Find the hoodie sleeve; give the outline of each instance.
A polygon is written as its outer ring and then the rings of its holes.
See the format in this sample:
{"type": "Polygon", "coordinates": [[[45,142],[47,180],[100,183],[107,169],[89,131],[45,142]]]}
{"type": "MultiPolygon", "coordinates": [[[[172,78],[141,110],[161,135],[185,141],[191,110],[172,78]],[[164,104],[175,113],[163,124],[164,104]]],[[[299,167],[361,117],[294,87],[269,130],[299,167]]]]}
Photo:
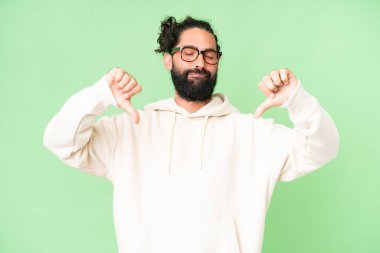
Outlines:
{"type": "Polygon", "coordinates": [[[52,118],[45,130],[43,144],[60,159],[67,164],[73,167],[78,168],[90,174],[97,176],[104,176],[111,180],[110,163],[115,141],[115,118],[106,116],[96,121],[97,116],[104,112],[109,105],[117,105],[115,100],[104,75],[97,83],[80,91],[69,98],[58,113],[52,118]]]}
{"type": "Polygon", "coordinates": [[[303,87],[300,81],[294,93],[290,97],[281,107],[287,108],[289,113],[290,118],[294,125],[293,130],[282,125],[272,123],[270,129],[270,150],[276,151],[281,157],[279,166],[275,166],[277,170],[278,181],[291,181],[296,179],[319,168],[337,157],[339,146],[339,135],[336,127],[333,121],[329,115],[320,105],[316,98],[310,95],[303,87]]]}

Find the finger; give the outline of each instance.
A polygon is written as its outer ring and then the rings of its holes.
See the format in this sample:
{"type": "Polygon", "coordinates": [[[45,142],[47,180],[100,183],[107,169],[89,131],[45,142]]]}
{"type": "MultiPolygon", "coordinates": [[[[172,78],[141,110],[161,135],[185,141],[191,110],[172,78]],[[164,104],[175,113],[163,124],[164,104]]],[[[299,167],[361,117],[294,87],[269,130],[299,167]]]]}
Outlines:
{"type": "Polygon", "coordinates": [[[267,98],[264,102],[257,107],[255,111],[255,117],[258,118],[262,116],[265,111],[274,106],[273,100],[269,98],[267,98]]]}
{"type": "Polygon", "coordinates": [[[132,78],[122,90],[122,92],[123,94],[128,92],[132,90],[132,89],[136,87],[137,83],[137,81],[136,80],[132,78]]]}
{"type": "Polygon", "coordinates": [[[264,77],[263,80],[264,83],[267,88],[273,92],[277,92],[278,90],[279,89],[275,86],[273,81],[269,75],[268,75],[264,77]]]}
{"type": "Polygon", "coordinates": [[[120,107],[130,115],[132,119],[136,124],[138,123],[140,118],[137,110],[134,108],[133,107],[130,101],[131,100],[126,100],[120,107]]]}
{"type": "Polygon", "coordinates": [[[272,97],[272,98],[276,95],[266,87],[263,81],[262,81],[258,84],[258,88],[268,97],[272,97]]]}
{"type": "Polygon", "coordinates": [[[140,85],[136,85],[130,92],[126,93],[123,95],[125,98],[126,99],[130,99],[135,95],[140,92],[141,92],[142,88],[140,85]]]}
{"type": "Polygon", "coordinates": [[[115,76],[113,72],[113,69],[112,71],[106,74],[106,80],[108,84],[111,88],[114,86],[115,82],[115,76]]]}
{"type": "Polygon", "coordinates": [[[124,88],[131,79],[129,75],[125,73],[124,73],[121,80],[115,84],[117,84],[117,85],[120,89],[124,88]]]}
{"type": "Polygon", "coordinates": [[[123,77],[126,72],[121,68],[119,67],[115,68],[114,69],[115,82],[116,84],[119,83],[122,79],[123,77]]]}
{"type": "Polygon", "coordinates": [[[298,80],[294,74],[289,70],[288,76],[289,84],[292,83],[293,83],[297,84],[298,82],[298,80]]]}
{"type": "Polygon", "coordinates": [[[281,69],[280,72],[281,81],[286,85],[289,83],[288,74],[289,74],[289,70],[287,69],[281,69]]]}
{"type": "Polygon", "coordinates": [[[282,85],[282,81],[281,81],[279,72],[277,71],[272,71],[270,75],[272,80],[273,80],[274,85],[276,86],[280,86],[282,85]]]}

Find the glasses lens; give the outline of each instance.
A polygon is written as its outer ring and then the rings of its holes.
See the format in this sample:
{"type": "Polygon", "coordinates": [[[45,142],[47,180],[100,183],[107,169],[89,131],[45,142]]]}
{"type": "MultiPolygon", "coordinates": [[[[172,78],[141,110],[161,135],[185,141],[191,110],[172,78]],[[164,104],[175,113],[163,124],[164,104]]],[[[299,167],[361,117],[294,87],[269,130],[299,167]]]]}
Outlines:
{"type": "Polygon", "coordinates": [[[215,64],[217,63],[219,59],[219,55],[218,52],[214,51],[206,51],[202,54],[204,54],[204,59],[207,63],[211,64],[215,64]]]}
{"type": "Polygon", "coordinates": [[[184,49],[183,47],[182,54],[182,59],[185,61],[195,61],[198,56],[198,50],[197,50],[193,48],[189,48],[185,47],[184,49]]]}
{"type": "MultiPolygon", "coordinates": [[[[197,49],[190,47],[185,47],[182,49],[181,56],[184,61],[191,62],[196,60],[199,54],[199,52],[197,49]]],[[[219,53],[216,51],[213,50],[203,51],[203,60],[209,64],[217,64],[219,60],[219,53]]]]}

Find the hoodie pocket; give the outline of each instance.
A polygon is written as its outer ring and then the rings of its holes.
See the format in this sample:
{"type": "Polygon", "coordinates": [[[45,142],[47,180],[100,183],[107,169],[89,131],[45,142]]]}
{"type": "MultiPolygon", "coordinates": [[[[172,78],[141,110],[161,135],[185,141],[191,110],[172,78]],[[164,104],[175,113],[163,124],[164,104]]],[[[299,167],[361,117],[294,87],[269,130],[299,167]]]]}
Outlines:
{"type": "Polygon", "coordinates": [[[187,215],[175,216],[162,215],[154,218],[150,218],[147,223],[143,226],[139,235],[134,253],[223,253],[240,253],[237,233],[233,217],[225,217],[221,218],[200,216],[196,215],[187,215]]]}

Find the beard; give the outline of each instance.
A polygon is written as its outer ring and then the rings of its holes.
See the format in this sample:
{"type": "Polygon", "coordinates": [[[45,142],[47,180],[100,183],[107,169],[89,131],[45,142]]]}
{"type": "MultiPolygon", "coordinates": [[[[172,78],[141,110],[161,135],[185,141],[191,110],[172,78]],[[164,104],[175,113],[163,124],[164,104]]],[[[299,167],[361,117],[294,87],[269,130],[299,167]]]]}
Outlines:
{"type": "Polygon", "coordinates": [[[180,72],[173,63],[173,67],[171,71],[171,76],[176,90],[179,96],[184,99],[188,101],[205,101],[211,98],[213,92],[216,85],[217,77],[217,71],[213,76],[210,71],[205,70],[195,69],[191,69],[180,72]],[[189,75],[192,73],[201,74],[205,75],[202,77],[194,77],[189,79],[189,75]]]}

